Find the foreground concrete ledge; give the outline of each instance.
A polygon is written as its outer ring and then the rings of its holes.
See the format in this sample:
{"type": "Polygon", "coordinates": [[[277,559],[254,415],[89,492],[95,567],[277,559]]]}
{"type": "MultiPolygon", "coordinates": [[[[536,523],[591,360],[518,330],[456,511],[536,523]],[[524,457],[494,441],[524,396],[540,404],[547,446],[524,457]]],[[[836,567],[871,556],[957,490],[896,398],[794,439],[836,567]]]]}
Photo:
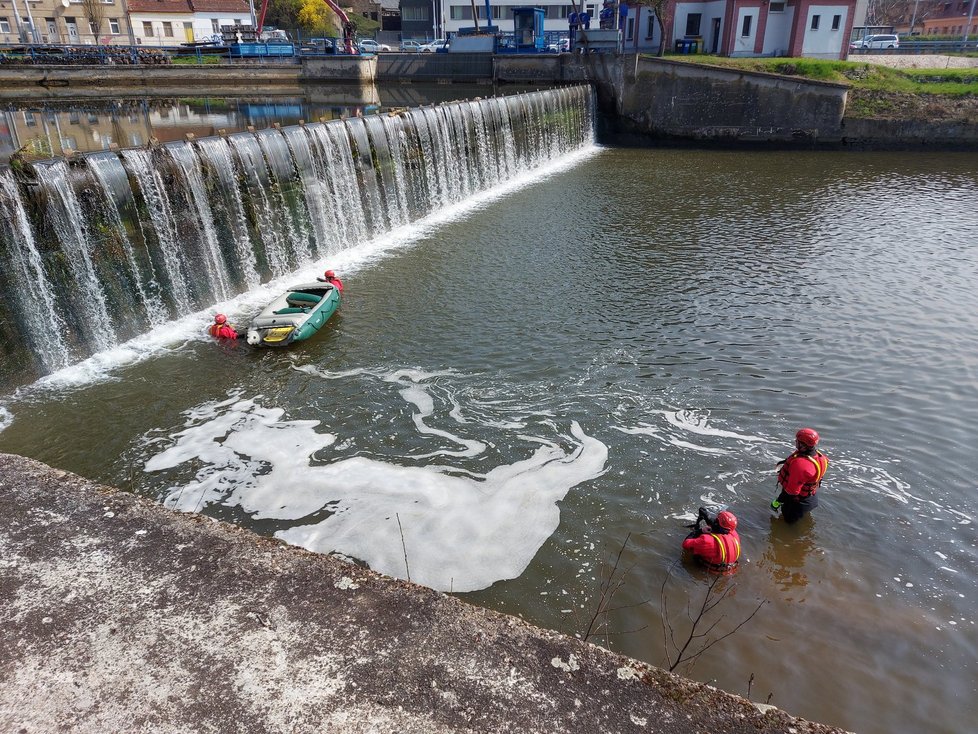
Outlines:
{"type": "Polygon", "coordinates": [[[351,732],[604,732],[751,732],[839,732],[843,730],[806,722],[568,637],[534,627],[518,619],[472,606],[455,598],[199,516],[175,514],[147,500],[17,456],[0,456],[0,732],[25,732],[351,732]]]}

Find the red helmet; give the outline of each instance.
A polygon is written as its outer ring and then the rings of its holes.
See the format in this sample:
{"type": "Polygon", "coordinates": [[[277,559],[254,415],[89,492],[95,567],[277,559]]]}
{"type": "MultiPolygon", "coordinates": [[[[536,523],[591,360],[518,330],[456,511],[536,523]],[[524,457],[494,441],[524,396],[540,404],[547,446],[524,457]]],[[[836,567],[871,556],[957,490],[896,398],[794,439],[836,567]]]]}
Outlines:
{"type": "Polygon", "coordinates": [[[335,277],[335,272],[332,270],[326,270],[324,274],[326,278],[331,278],[335,277]]]}
{"type": "Polygon", "coordinates": [[[226,315],[222,314],[217,314],[215,317],[215,323],[219,324],[223,324],[226,323],[227,319],[226,315]]]}
{"type": "Polygon", "coordinates": [[[730,531],[736,530],[738,520],[735,515],[728,511],[722,511],[717,516],[717,523],[720,527],[730,531]]]}
{"type": "Polygon", "coordinates": [[[796,443],[807,448],[814,448],[818,443],[820,439],[818,434],[814,429],[808,428],[801,428],[796,434],[796,443]]]}

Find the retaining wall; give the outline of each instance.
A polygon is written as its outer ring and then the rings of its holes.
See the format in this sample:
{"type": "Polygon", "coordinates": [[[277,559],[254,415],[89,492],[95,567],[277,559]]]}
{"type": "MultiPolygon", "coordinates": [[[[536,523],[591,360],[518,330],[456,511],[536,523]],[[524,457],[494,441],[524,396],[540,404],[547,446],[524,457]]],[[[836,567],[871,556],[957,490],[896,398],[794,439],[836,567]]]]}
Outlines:
{"type": "Polygon", "coordinates": [[[841,734],[841,730],[804,721],[580,641],[330,557],[310,553],[198,515],[177,515],[147,500],[20,457],[0,453],[0,660],[0,732],[271,732],[351,734],[586,733],[841,734]]]}
{"type": "Polygon", "coordinates": [[[796,145],[839,144],[844,136],[842,124],[848,88],[838,84],[803,80],[772,74],[747,72],[644,56],[625,56],[591,61],[592,76],[599,80],[600,98],[603,109],[613,113],[612,130],[618,136],[650,140],[678,140],[733,143],[774,143],[796,145]]]}

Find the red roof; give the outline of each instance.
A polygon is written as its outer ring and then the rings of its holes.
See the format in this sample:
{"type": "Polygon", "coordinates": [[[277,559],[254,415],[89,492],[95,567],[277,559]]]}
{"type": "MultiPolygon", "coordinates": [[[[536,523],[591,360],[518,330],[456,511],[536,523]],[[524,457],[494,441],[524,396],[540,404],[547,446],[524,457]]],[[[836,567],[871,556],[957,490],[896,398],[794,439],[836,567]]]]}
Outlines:
{"type": "Polygon", "coordinates": [[[176,13],[187,14],[191,13],[189,0],[128,0],[128,5],[130,12],[155,13],[176,13]]]}
{"type": "Polygon", "coordinates": [[[250,7],[247,0],[189,0],[191,6],[194,12],[217,12],[240,13],[250,13],[250,7]]]}
{"type": "Polygon", "coordinates": [[[224,13],[247,14],[251,12],[248,0],[128,0],[130,12],[145,13],[174,13],[189,14],[194,12],[207,13],[224,13]]]}

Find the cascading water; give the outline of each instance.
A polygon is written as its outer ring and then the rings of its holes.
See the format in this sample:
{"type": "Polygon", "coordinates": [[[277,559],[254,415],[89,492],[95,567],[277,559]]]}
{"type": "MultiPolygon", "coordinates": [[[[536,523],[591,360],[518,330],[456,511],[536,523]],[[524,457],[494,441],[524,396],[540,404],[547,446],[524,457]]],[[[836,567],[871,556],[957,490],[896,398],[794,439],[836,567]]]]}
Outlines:
{"type": "Polygon", "coordinates": [[[0,231],[0,283],[7,287],[0,312],[0,328],[15,359],[3,359],[0,384],[9,384],[53,371],[133,337],[146,327],[199,310],[464,199],[593,141],[592,93],[588,87],[571,87],[513,96],[452,103],[373,118],[356,118],[162,145],[156,148],[102,153],[73,160],[40,163],[17,172],[0,170],[0,207],[5,219],[0,231]]]}

